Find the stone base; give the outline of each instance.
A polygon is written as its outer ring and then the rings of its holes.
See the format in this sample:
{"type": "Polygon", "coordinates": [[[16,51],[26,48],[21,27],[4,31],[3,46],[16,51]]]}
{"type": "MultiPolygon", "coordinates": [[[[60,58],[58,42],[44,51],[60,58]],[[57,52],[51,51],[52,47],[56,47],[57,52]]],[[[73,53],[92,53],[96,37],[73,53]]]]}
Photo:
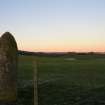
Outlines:
{"type": "Polygon", "coordinates": [[[17,105],[17,103],[15,102],[7,102],[9,103],[4,102],[0,102],[0,105],[17,105]]]}

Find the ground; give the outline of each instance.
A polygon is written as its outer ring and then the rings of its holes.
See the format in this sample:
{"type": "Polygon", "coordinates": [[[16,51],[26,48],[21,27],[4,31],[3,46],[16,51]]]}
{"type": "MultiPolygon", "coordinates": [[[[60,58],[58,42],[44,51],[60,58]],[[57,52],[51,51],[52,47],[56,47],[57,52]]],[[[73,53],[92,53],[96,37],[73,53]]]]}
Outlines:
{"type": "Polygon", "coordinates": [[[34,92],[33,77],[34,74],[33,73],[34,68],[33,70],[33,63],[34,57],[28,56],[19,56],[18,62],[19,60],[18,69],[18,73],[17,71],[18,75],[18,105],[33,105],[34,96],[34,92]]]}
{"type": "MultiPolygon", "coordinates": [[[[39,105],[105,105],[105,60],[105,56],[87,55],[75,55],[77,56],[73,56],[51,57],[44,57],[22,56],[20,57],[19,70],[18,75],[19,73],[19,78],[22,82],[22,79],[26,85],[22,92],[24,93],[23,96],[19,95],[22,97],[26,97],[22,100],[25,102],[26,99],[26,102],[31,104],[24,104],[27,105],[32,105],[33,91],[32,78],[33,80],[33,70],[34,66],[33,65],[33,61],[36,61],[37,63],[38,77],[38,97],[39,105]],[[68,60],[68,58],[72,58],[72,60],[68,60]],[[25,82],[26,79],[29,82],[25,82]],[[27,98],[29,99],[27,100],[26,98],[27,98]]],[[[20,88],[21,87],[21,83],[19,83],[20,88]]]]}

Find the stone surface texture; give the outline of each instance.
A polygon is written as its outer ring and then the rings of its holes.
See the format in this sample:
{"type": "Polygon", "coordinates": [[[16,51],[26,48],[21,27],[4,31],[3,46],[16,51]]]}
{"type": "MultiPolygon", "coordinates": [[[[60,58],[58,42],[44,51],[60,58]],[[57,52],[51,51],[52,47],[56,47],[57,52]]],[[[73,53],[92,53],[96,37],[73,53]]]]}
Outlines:
{"type": "MultiPolygon", "coordinates": [[[[17,93],[16,95],[17,91],[16,84],[17,72],[16,74],[17,70],[17,46],[16,42],[14,38],[11,34],[12,33],[6,32],[1,36],[0,41],[0,103],[7,102],[11,102],[16,101],[17,93]]],[[[10,105],[8,104],[10,103],[6,104],[6,105],[10,105]]],[[[2,105],[1,103],[0,105],[2,105]]]]}

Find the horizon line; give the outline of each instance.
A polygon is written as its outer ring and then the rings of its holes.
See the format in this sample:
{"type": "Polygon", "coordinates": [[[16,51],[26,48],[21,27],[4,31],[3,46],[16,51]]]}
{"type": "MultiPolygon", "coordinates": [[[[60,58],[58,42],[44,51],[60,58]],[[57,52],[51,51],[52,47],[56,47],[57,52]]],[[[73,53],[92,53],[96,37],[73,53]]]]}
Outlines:
{"type": "Polygon", "coordinates": [[[68,52],[73,53],[105,53],[105,51],[34,51],[24,50],[20,50],[20,49],[17,51],[24,51],[28,52],[41,53],[70,53],[68,52]]]}

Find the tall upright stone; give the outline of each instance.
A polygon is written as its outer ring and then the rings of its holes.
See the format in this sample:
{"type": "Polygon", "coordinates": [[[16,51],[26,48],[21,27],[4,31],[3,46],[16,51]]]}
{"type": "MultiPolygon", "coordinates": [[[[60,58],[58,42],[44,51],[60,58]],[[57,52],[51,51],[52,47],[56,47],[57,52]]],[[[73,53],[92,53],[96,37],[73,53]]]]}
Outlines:
{"type": "MultiPolygon", "coordinates": [[[[2,105],[1,103],[8,103],[8,104],[2,104],[5,105],[9,105],[9,102],[10,103],[15,102],[17,98],[17,88],[16,83],[17,79],[16,81],[17,75],[16,76],[17,68],[17,46],[16,42],[14,38],[9,32],[5,32],[1,37],[0,40],[0,105],[2,105]]],[[[13,105],[11,103],[10,105],[13,105]]]]}

